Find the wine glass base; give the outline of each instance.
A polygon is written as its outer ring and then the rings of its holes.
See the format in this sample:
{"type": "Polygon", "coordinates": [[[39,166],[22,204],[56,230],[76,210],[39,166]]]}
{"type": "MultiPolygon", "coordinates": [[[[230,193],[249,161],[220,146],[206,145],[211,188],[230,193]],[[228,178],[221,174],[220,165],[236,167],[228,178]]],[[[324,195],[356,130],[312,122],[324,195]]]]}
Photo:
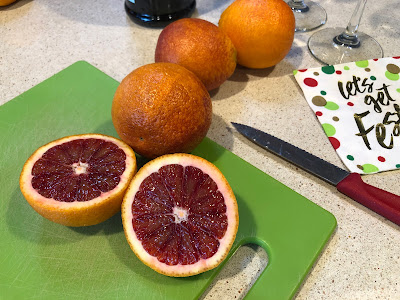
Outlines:
{"type": "Polygon", "coordinates": [[[310,1],[305,2],[308,8],[307,10],[302,9],[298,9],[290,4],[290,0],[288,3],[290,7],[291,7],[295,17],[295,32],[304,32],[313,30],[325,24],[327,19],[327,15],[325,10],[321,6],[314,2],[310,1]]]}
{"type": "Polygon", "coordinates": [[[357,47],[350,47],[343,45],[335,44],[334,38],[344,32],[345,28],[329,28],[323,29],[313,34],[308,41],[308,48],[312,55],[319,61],[325,64],[330,65],[371,59],[383,57],[383,51],[378,42],[369,35],[359,32],[357,34],[361,44],[357,47]]]}

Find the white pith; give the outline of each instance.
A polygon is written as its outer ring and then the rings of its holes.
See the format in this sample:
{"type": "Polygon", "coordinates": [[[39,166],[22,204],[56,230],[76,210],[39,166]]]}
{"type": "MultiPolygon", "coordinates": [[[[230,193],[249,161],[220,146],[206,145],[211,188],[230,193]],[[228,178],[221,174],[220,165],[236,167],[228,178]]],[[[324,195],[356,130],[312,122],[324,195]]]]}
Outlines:
{"type": "MultiPolygon", "coordinates": [[[[150,255],[143,247],[141,243],[138,239],[132,225],[132,209],[131,209],[135,194],[137,192],[142,181],[152,173],[158,171],[162,166],[176,163],[180,164],[184,167],[193,165],[193,159],[191,155],[182,155],[178,156],[170,156],[167,163],[162,159],[153,160],[150,168],[142,168],[135,176],[126,192],[122,206],[123,222],[124,230],[131,240],[130,244],[133,250],[144,263],[159,271],[163,271],[166,275],[177,276],[188,276],[185,274],[196,274],[212,268],[216,266],[224,259],[232,244],[235,238],[238,225],[237,206],[236,200],[231,190],[224,177],[218,172],[216,172],[216,167],[210,163],[202,164],[201,170],[208,175],[217,183],[218,189],[224,197],[227,210],[228,227],[223,238],[219,240],[220,245],[216,253],[211,257],[207,259],[201,259],[196,263],[189,265],[167,265],[161,262],[155,257],[150,255]]],[[[176,208],[175,212],[183,214],[183,218],[185,212],[176,208]]],[[[199,167],[196,163],[194,166],[199,167]]]]}
{"type": "Polygon", "coordinates": [[[175,206],[173,209],[173,214],[175,218],[175,223],[180,223],[186,221],[187,221],[188,215],[188,210],[180,207],[175,206]]]}
{"type": "MultiPolygon", "coordinates": [[[[111,195],[117,193],[125,187],[129,178],[128,173],[132,172],[132,168],[136,163],[135,158],[130,156],[129,153],[130,149],[127,151],[127,145],[115,138],[99,134],[85,134],[81,135],[71,136],[56,140],[37,149],[34,153],[28,160],[21,174],[20,181],[26,191],[29,191],[31,200],[38,202],[42,202],[43,207],[51,207],[64,210],[89,207],[97,202],[99,203],[103,201],[111,195]],[[42,157],[47,150],[57,145],[78,139],[88,139],[90,138],[99,139],[112,142],[125,152],[126,156],[126,160],[125,161],[126,165],[124,173],[121,175],[119,184],[113,189],[107,192],[103,193],[98,197],[88,201],[63,202],[48,198],[46,198],[41,195],[33,188],[31,183],[33,177],[30,172],[31,172],[33,166],[38,159],[42,157]]],[[[84,171],[81,168],[79,172],[84,171]]]]}
{"type": "Polygon", "coordinates": [[[86,173],[87,169],[89,166],[89,164],[78,161],[80,162],[72,164],[72,167],[76,175],[82,174],[86,173]]]}

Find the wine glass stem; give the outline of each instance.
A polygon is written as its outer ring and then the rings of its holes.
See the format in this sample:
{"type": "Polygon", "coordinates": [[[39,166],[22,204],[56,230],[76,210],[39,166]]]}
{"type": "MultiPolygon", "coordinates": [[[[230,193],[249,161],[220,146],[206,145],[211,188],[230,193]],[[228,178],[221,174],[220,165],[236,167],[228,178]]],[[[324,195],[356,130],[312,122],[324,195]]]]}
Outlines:
{"type": "Polygon", "coordinates": [[[367,0],[359,0],[359,1],[346,28],[344,32],[337,36],[333,39],[335,43],[340,45],[345,46],[352,48],[358,48],[360,45],[360,41],[357,35],[358,28],[360,23],[367,0]]]}
{"type": "Polygon", "coordinates": [[[293,11],[298,12],[307,12],[309,9],[309,7],[305,4],[303,0],[291,0],[287,2],[290,7],[291,7],[293,11]]]}

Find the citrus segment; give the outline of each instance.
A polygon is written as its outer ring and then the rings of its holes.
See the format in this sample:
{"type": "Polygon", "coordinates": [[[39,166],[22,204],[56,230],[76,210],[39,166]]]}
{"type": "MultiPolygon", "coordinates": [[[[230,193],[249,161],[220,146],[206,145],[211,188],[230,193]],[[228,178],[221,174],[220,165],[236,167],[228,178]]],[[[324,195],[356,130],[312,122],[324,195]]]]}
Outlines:
{"type": "Polygon", "coordinates": [[[30,205],[42,216],[54,222],[69,226],[84,226],[97,224],[107,219],[119,211],[124,193],[131,179],[136,171],[136,159],[134,153],[130,147],[116,138],[98,134],[87,134],[66,137],[52,142],[37,149],[24,165],[20,178],[20,187],[22,193],[30,205]]]}
{"type": "Polygon", "coordinates": [[[124,198],[122,209],[122,217],[126,238],[132,249],[141,261],[159,273],[176,277],[191,276],[212,269],[221,263],[227,255],[234,241],[238,226],[238,209],[235,197],[228,183],[221,172],[211,163],[199,157],[188,154],[173,154],[159,157],[145,165],[137,174],[132,181],[124,198]]]}

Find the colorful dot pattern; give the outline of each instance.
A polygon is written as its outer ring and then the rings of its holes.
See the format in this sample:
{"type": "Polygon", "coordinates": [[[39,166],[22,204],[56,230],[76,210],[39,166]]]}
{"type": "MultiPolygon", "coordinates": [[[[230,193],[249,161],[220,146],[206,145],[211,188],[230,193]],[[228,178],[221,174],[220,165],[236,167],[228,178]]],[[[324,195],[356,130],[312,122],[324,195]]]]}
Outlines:
{"type": "MultiPolygon", "coordinates": [[[[400,106],[400,56],[377,59],[365,60],[332,66],[325,66],[318,68],[297,70],[293,72],[306,97],[308,103],[314,111],[329,141],[350,171],[367,174],[396,169],[400,169],[400,136],[393,136],[395,146],[392,151],[382,147],[376,147],[377,141],[374,145],[374,149],[367,150],[361,136],[355,133],[359,133],[354,116],[365,111],[369,111],[367,120],[369,121],[368,126],[374,126],[382,121],[384,114],[379,114],[366,104],[363,92],[368,89],[368,83],[377,89],[385,84],[392,98],[387,105],[395,103],[400,106]],[[347,87],[345,83],[353,80],[359,78],[356,82],[358,86],[358,96],[354,82],[347,87]],[[338,82],[342,82],[343,93],[339,93],[338,82]],[[355,127],[357,131],[352,132],[355,127]]],[[[378,103],[384,103],[384,99],[377,99],[377,90],[371,89],[371,96],[376,96],[378,103]]],[[[372,134],[368,133],[372,138],[376,136],[375,130],[371,130],[372,134]]],[[[381,89],[381,98],[386,91],[381,89]]],[[[387,134],[390,139],[391,130],[387,134]]],[[[390,114],[391,120],[395,118],[390,114]]],[[[393,108],[388,112],[394,112],[393,108]]]]}

